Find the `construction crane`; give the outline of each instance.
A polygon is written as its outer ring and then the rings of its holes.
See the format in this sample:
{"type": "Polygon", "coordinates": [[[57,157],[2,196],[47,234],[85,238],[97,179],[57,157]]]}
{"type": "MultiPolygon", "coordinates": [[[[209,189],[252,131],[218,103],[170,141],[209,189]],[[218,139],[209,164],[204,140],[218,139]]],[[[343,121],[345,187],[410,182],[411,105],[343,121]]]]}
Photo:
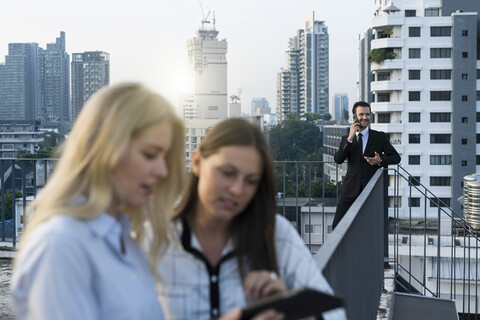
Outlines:
{"type": "MultiPolygon", "coordinates": [[[[199,0],[199,2],[202,14],[202,18],[203,18],[201,21],[202,25],[202,29],[203,29],[205,24],[210,24],[210,23],[209,17],[211,12],[210,9],[205,17],[205,15],[203,7],[201,0],[199,0]]],[[[213,27],[215,30],[215,12],[213,12],[213,27]]]]}

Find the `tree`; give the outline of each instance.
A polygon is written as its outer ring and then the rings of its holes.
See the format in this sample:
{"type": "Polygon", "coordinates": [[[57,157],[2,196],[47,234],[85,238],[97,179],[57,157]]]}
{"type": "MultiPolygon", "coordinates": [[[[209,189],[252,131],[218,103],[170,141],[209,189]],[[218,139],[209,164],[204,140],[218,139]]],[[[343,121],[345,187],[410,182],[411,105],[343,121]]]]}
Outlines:
{"type": "Polygon", "coordinates": [[[52,158],[56,157],[56,154],[57,148],[53,147],[46,147],[44,148],[39,150],[34,153],[29,152],[28,150],[24,150],[20,152],[17,154],[17,158],[22,159],[37,159],[52,158]]]}
{"type": "Polygon", "coordinates": [[[368,55],[368,62],[370,63],[374,63],[381,64],[384,60],[388,59],[392,59],[396,58],[397,54],[393,52],[391,48],[385,49],[386,48],[382,48],[378,49],[371,49],[368,55]]]}
{"type": "Polygon", "coordinates": [[[286,119],[289,120],[294,120],[299,121],[300,119],[300,115],[297,113],[287,113],[285,116],[286,119]]]}
{"type": "Polygon", "coordinates": [[[324,112],[323,119],[324,120],[328,121],[332,119],[332,117],[330,113],[326,112],[325,114],[324,112]]]}
{"type": "Polygon", "coordinates": [[[65,136],[51,131],[52,132],[47,132],[43,134],[43,142],[39,144],[40,146],[40,150],[38,150],[33,153],[27,150],[20,151],[17,155],[17,158],[30,159],[49,158],[53,158],[57,156],[57,150],[59,145],[65,140],[65,136]]]}
{"type": "Polygon", "coordinates": [[[312,122],[316,120],[320,119],[320,114],[316,113],[305,113],[306,122],[307,121],[308,121],[312,122]]]}
{"type": "MultiPolygon", "coordinates": [[[[4,205],[5,211],[5,220],[9,220],[12,219],[13,215],[12,204],[12,190],[7,190],[5,193],[4,197],[5,201],[5,207],[4,205]]],[[[17,198],[22,197],[22,193],[18,190],[16,190],[15,193],[15,198],[17,198]]],[[[1,207],[1,196],[0,198],[0,209],[1,207]]],[[[1,215],[0,217],[0,222],[1,220],[1,215]]]]}
{"type": "Polygon", "coordinates": [[[270,145],[272,149],[274,160],[307,160],[310,154],[321,153],[322,147],[322,134],[314,124],[310,122],[290,119],[270,131],[270,145]]]}

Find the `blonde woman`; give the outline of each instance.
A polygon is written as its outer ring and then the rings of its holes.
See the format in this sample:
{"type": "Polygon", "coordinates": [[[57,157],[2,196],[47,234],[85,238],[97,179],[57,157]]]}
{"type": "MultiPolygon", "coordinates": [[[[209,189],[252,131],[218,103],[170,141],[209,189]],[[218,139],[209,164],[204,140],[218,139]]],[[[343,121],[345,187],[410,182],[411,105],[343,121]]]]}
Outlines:
{"type": "Polygon", "coordinates": [[[123,84],[101,90],[87,102],[76,122],[54,173],[32,206],[34,213],[24,235],[12,279],[12,294],[19,319],[164,319],[163,313],[157,298],[151,270],[155,270],[167,242],[170,213],[182,187],[184,170],[183,161],[184,126],[165,99],[138,84],[123,84]],[[152,244],[146,257],[137,243],[143,238],[143,224],[148,218],[154,230],[152,244]],[[130,230],[137,236],[133,239],[130,230]]]}

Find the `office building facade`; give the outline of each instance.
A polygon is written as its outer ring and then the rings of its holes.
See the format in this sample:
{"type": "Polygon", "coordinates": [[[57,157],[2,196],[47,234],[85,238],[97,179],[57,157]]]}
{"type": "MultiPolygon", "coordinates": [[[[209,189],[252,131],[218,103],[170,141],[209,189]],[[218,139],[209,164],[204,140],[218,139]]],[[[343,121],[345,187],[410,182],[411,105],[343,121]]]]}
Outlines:
{"type": "Polygon", "coordinates": [[[72,97],[72,122],[74,122],[86,101],[97,91],[101,88],[109,84],[110,80],[110,56],[108,53],[99,51],[91,51],[93,52],[72,53],[71,73],[72,97]]]}
{"type": "Polygon", "coordinates": [[[480,154],[477,122],[480,117],[480,94],[478,80],[480,76],[480,47],[478,29],[479,25],[480,2],[473,0],[397,0],[393,5],[382,0],[376,0],[374,16],[371,28],[360,42],[360,68],[359,91],[361,99],[371,102],[374,118],[373,129],[387,132],[395,148],[402,156],[402,166],[439,198],[428,203],[421,202],[419,192],[415,190],[411,194],[409,186],[402,186],[401,199],[390,198],[390,203],[401,200],[402,214],[407,216],[409,204],[414,214],[421,215],[425,212],[429,215],[439,214],[433,205],[437,201],[443,206],[451,206],[457,214],[462,212],[457,199],[463,195],[463,177],[480,169],[480,154]]]}
{"type": "Polygon", "coordinates": [[[277,118],[281,121],[285,121],[285,115],[289,113],[298,113],[303,117],[305,113],[317,113],[323,116],[328,110],[329,100],[329,41],[328,28],[323,21],[315,20],[315,13],[313,12],[304,17],[302,25],[302,29],[298,30],[296,36],[289,39],[289,48],[286,54],[286,67],[279,72],[277,76],[277,118]]]}
{"type": "Polygon", "coordinates": [[[271,112],[271,108],[270,108],[268,100],[265,99],[267,98],[253,98],[251,102],[251,114],[252,116],[257,115],[261,115],[270,114],[271,112]]]}
{"type": "Polygon", "coordinates": [[[332,103],[330,111],[333,120],[334,120],[338,123],[347,123],[349,119],[350,111],[348,95],[345,93],[335,93],[332,98],[332,103]]]}
{"type": "Polygon", "coordinates": [[[182,103],[184,107],[183,116],[185,120],[198,119],[223,119],[227,118],[228,112],[227,80],[227,62],[226,55],[228,46],[226,39],[220,40],[217,37],[219,32],[215,29],[215,20],[211,28],[204,26],[211,21],[202,21],[202,26],[197,32],[197,36],[187,41],[188,56],[189,92],[186,102],[182,103]]]}
{"type": "Polygon", "coordinates": [[[5,58],[5,64],[0,65],[0,120],[25,120],[29,121],[37,119],[37,91],[38,75],[37,60],[38,44],[34,43],[11,43],[8,47],[8,54],[5,58]]]}
{"type": "Polygon", "coordinates": [[[40,83],[38,106],[38,114],[44,126],[58,129],[62,133],[68,132],[71,128],[71,120],[72,118],[70,104],[70,58],[66,51],[66,41],[65,32],[61,31],[60,37],[56,38],[56,42],[48,44],[46,49],[40,48],[38,52],[38,63],[40,83]]]}

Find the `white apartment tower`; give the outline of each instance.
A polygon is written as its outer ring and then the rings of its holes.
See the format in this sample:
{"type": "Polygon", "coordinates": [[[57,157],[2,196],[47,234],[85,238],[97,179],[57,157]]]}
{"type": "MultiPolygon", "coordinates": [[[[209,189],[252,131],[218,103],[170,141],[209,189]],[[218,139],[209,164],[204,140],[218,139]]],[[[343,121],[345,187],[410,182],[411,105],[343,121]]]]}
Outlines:
{"type": "MultiPolygon", "coordinates": [[[[480,129],[477,124],[480,120],[480,81],[480,58],[479,26],[480,0],[396,0],[392,2],[385,0],[375,0],[375,9],[371,27],[360,41],[360,59],[359,92],[360,99],[370,102],[374,116],[373,129],[388,133],[392,144],[402,156],[401,166],[415,177],[444,203],[461,214],[462,210],[457,200],[463,193],[463,176],[480,171],[480,129]]],[[[412,215],[437,215],[439,210],[421,201],[419,191],[404,184],[400,193],[401,207],[400,216],[409,216],[408,205],[412,207],[412,215]]],[[[390,202],[395,201],[391,194],[390,202]]]]}
{"type": "Polygon", "coordinates": [[[299,113],[302,117],[306,113],[317,113],[321,115],[328,112],[329,96],[329,41],[328,28],[323,21],[315,20],[315,11],[304,17],[301,29],[298,30],[296,36],[289,39],[289,49],[286,53],[286,67],[277,74],[277,117],[279,122],[283,121],[287,113],[299,113]]]}
{"type": "Polygon", "coordinates": [[[227,49],[227,42],[225,39],[219,41],[217,37],[218,33],[215,27],[215,18],[213,18],[212,28],[205,25],[210,25],[210,21],[206,19],[202,20],[202,26],[197,32],[197,36],[187,41],[188,54],[189,90],[189,96],[183,104],[183,116],[185,120],[198,119],[222,119],[227,118],[228,103],[227,90],[227,61],[226,57],[227,49]]]}

